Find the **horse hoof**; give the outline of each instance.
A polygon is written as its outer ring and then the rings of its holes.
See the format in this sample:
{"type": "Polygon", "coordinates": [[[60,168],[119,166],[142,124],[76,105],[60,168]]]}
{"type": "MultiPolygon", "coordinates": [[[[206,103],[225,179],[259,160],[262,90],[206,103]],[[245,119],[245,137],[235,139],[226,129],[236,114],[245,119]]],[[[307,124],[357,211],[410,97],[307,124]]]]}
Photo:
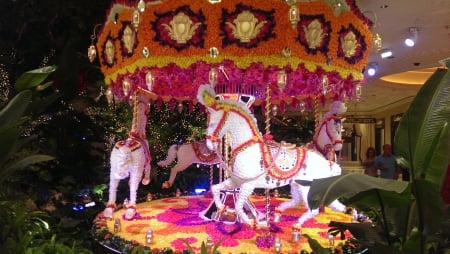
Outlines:
{"type": "Polygon", "coordinates": [[[172,187],[172,183],[171,183],[167,181],[166,181],[162,184],[162,188],[165,189],[172,187]]]}
{"type": "Polygon", "coordinates": [[[103,213],[103,216],[106,218],[111,218],[109,219],[113,218],[113,216],[114,208],[109,207],[105,208],[105,209],[103,213]]]}
{"type": "Polygon", "coordinates": [[[125,212],[125,217],[128,221],[129,220],[133,219],[136,213],[136,209],[134,208],[128,208],[125,212]]]}
{"type": "Polygon", "coordinates": [[[142,180],[142,184],[144,185],[148,185],[150,182],[150,178],[148,177],[144,177],[142,180]]]}

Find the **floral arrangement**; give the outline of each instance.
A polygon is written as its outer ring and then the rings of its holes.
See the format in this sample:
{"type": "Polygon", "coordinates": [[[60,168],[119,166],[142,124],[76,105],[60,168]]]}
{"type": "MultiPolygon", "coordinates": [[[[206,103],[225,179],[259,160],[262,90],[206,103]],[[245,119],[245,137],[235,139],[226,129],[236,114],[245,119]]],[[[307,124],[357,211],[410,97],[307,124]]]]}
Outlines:
{"type": "Polygon", "coordinates": [[[335,16],[332,7],[321,1],[295,3],[302,15],[294,30],[288,17],[290,6],[283,1],[273,0],[255,2],[250,0],[234,1],[224,1],[213,4],[201,1],[146,1],[147,9],[140,14],[138,28],[135,32],[134,46],[130,52],[124,51],[123,38],[124,25],[131,26],[135,4],[118,0],[108,9],[107,18],[97,39],[97,46],[103,59],[100,63],[106,82],[117,99],[125,101],[129,100],[128,95],[139,87],[146,88],[145,75],[150,70],[155,78],[153,91],[159,96],[158,100],[166,102],[175,101],[190,101],[196,103],[195,96],[198,87],[203,84],[210,83],[209,75],[212,68],[219,70],[217,78],[216,88],[227,92],[250,93],[257,98],[255,105],[262,105],[268,83],[272,92],[271,103],[295,106],[300,101],[304,101],[308,106],[314,97],[322,100],[352,97],[356,86],[363,79],[362,71],[366,65],[372,38],[370,30],[371,22],[361,14],[353,0],[346,0],[351,11],[343,11],[339,16],[335,16]],[[230,24],[245,27],[254,21],[245,21],[240,25],[234,23],[244,11],[252,14],[258,26],[253,38],[243,41],[231,28],[230,24]],[[325,35],[317,48],[310,48],[305,38],[306,34],[304,27],[312,18],[320,20],[322,32],[325,35]],[[353,56],[342,56],[341,37],[350,31],[356,36],[358,46],[353,56]],[[113,41],[116,52],[112,65],[105,61],[105,45],[108,40],[113,41]],[[185,37],[182,42],[175,40],[169,33],[178,27],[182,32],[182,27],[191,27],[189,36],[185,37]],[[277,74],[283,70],[287,75],[285,87],[277,85],[277,74]],[[129,80],[131,84],[130,92],[126,94],[122,90],[123,80],[129,80]],[[321,80],[326,76],[331,86],[324,91],[321,87],[321,80]],[[190,21],[185,23],[174,23],[176,17],[181,14],[190,21]]]}

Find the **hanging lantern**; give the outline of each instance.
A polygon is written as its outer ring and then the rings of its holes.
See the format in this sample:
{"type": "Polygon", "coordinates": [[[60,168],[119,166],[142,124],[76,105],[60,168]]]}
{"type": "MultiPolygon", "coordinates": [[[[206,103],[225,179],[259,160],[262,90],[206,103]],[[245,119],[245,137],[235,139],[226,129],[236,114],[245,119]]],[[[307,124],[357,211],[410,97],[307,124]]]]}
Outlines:
{"type": "Polygon", "coordinates": [[[287,79],[287,75],[285,71],[284,70],[280,70],[279,72],[278,70],[277,79],[277,85],[281,91],[283,91],[286,85],[287,79]]]}
{"type": "Polygon", "coordinates": [[[113,101],[114,97],[112,92],[110,88],[108,88],[105,93],[106,98],[108,102],[108,104],[111,104],[113,101]]]}
{"type": "Polygon", "coordinates": [[[275,237],[274,244],[274,249],[275,253],[279,254],[280,252],[281,254],[281,241],[279,237],[275,237]]]}
{"type": "Polygon", "coordinates": [[[378,51],[380,51],[382,48],[382,39],[380,34],[379,33],[375,33],[373,36],[373,48],[374,48],[378,51]]]}
{"type": "Polygon", "coordinates": [[[355,93],[357,102],[358,100],[359,102],[362,96],[362,87],[359,83],[355,88],[355,93]]]}
{"type": "Polygon", "coordinates": [[[299,10],[295,3],[291,5],[289,12],[289,19],[292,26],[295,29],[300,19],[299,10]]]}
{"type": "Polygon", "coordinates": [[[139,0],[138,4],[137,5],[138,10],[142,13],[144,12],[146,7],[146,2],[145,4],[144,0],[139,0]]]}
{"type": "Polygon", "coordinates": [[[322,76],[321,84],[322,88],[322,92],[324,95],[328,93],[329,89],[329,80],[327,76],[325,75],[322,76]]]}
{"type": "Polygon", "coordinates": [[[208,236],[206,241],[206,245],[207,253],[214,253],[212,252],[214,245],[214,244],[213,240],[211,236],[208,236]]]}
{"type": "Polygon", "coordinates": [[[92,63],[95,59],[97,54],[96,49],[94,45],[90,45],[88,49],[88,53],[87,54],[90,62],[92,63]]]}
{"type": "Polygon", "coordinates": [[[129,80],[127,78],[123,80],[122,85],[122,90],[124,95],[127,96],[129,93],[131,85],[129,80]]]}
{"type": "Polygon", "coordinates": [[[135,31],[137,31],[139,26],[140,20],[140,16],[138,8],[137,10],[136,8],[133,12],[132,18],[132,22],[135,29],[135,31]]]}
{"type": "Polygon", "coordinates": [[[146,74],[145,78],[146,82],[146,84],[148,91],[152,91],[154,83],[154,77],[151,71],[148,71],[146,74]]]}
{"type": "Polygon", "coordinates": [[[295,223],[294,225],[293,223],[292,230],[292,242],[298,242],[300,240],[301,232],[301,224],[297,223],[295,223]]]}
{"type": "Polygon", "coordinates": [[[217,83],[218,79],[218,72],[216,68],[211,68],[211,70],[209,72],[209,82],[212,87],[213,89],[214,87],[217,83]]]}

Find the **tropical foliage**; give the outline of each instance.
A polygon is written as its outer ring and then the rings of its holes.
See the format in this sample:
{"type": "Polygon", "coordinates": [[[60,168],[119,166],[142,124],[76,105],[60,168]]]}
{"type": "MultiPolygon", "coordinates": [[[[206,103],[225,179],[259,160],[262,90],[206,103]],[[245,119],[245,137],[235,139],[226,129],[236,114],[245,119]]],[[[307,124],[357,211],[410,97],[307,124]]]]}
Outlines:
{"type": "Polygon", "coordinates": [[[446,69],[438,69],[423,86],[402,118],[394,138],[394,148],[402,163],[409,171],[411,175],[411,182],[381,179],[355,173],[327,179],[314,181],[308,198],[311,207],[318,207],[338,197],[343,198],[347,204],[352,205],[363,211],[373,219],[370,227],[356,226],[351,223],[329,223],[342,230],[350,230],[358,241],[368,247],[372,253],[427,253],[431,251],[442,252],[449,249],[448,242],[450,237],[444,225],[448,225],[449,217],[444,216],[444,209],[440,193],[450,159],[450,130],[449,126],[450,116],[450,72],[446,69]]]}

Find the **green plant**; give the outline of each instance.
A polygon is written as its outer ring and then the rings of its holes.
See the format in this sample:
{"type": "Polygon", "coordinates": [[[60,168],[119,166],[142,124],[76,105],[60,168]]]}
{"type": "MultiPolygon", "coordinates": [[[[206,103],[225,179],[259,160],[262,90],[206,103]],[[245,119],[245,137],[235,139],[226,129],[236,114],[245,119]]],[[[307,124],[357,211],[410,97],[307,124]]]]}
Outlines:
{"type": "Polygon", "coordinates": [[[450,157],[450,99],[450,72],[445,69],[438,69],[423,86],[402,118],[394,138],[394,148],[403,166],[409,169],[411,176],[410,182],[381,179],[355,173],[340,176],[327,179],[315,180],[312,184],[308,199],[311,208],[316,208],[328,203],[337,198],[342,198],[346,203],[373,214],[373,226],[357,230],[347,223],[334,224],[341,230],[350,230],[355,238],[368,247],[374,253],[427,253],[431,250],[445,249],[450,236],[442,234],[443,224],[448,218],[444,218],[444,209],[440,194],[450,157]]]}
{"type": "MultiPolygon", "coordinates": [[[[217,250],[223,240],[224,239],[221,239],[217,242],[209,246],[210,245],[209,241],[213,241],[209,239],[208,240],[207,242],[203,241],[202,242],[201,247],[200,254],[213,254],[217,253],[217,250]]],[[[185,244],[187,247],[187,253],[190,254],[195,254],[194,250],[186,240],[182,239],[182,240],[185,244]]]]}

